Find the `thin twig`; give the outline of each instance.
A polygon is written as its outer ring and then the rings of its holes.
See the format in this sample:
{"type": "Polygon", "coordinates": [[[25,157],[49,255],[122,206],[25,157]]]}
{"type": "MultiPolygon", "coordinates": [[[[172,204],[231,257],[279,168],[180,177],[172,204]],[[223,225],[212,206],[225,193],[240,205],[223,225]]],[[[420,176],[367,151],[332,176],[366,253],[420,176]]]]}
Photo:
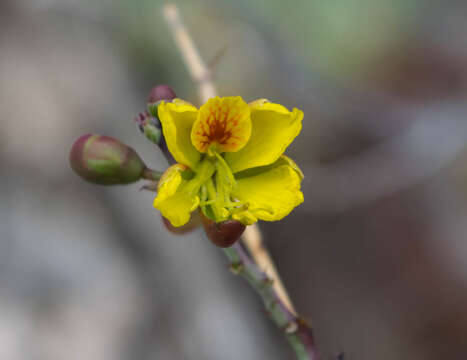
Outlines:
{"type": "Polygon", "coordinates": [[[261,271],[249,257],[243,249],[240,243],[236,243],[232,247],[223,249],[230,261],[230,269],[235,273],[245,278],[255,290],[259,293],[270,316],[277,326],[281,329],[289,343],[294,350],[299,360],[319,360],[319,355],[315,345],[311,327],[304,321],[291,312],[288,308],[282,301],[273,287],[273,281],[266,273],[261,271]]]}
{"type": "Polygon", "coordinates": [[[274,280],[273,286],[279,297],[288,309],[295,315],[297,315],[296,311],[274,263],[268,251],[264,245],[262,235],[258,226],[256,224],[247,227],[242,237],[244,243],[256,263],[270,278],[274,280]]]}
{"type": "Polygon", "coordinates": [[[164,172],[162,172],[148,168],[143,169],[142,178],[148,180],[156,182],[162,177],[163,173],[164,172]]]}
{"type": "Polygon", "coordinates": [[[211,74],[201,58],[197,49],[180,17],[177,6],[173,4],[168,4],[164,6],[163,13],[167,23],[171,31],[177,45],[182,54],[182,56],[193,80],[196,81],[199,87],[199,92],[202,103],[206,102],[209,99],[216,96],[216,90],[211,78],[211,74]]]}
{"type": "Polygon", "coordinates": [[[227,45],[225,45],[215,53],[213,57],[208,61],[207,66],[211,74],[211,76],[214,76],[219,65],[226,53],[228,48],[227,45]]]}

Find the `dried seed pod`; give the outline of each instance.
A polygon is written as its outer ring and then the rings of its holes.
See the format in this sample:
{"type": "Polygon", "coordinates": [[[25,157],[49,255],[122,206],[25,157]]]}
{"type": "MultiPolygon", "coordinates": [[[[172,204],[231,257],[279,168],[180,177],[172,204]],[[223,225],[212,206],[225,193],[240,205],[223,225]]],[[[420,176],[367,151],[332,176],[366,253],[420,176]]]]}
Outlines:
{"type": "Polygon", "coordinates": [[[207,235],[210,240],[217,246],[224,248],[232,246],[241,236],[245,229],[245,225],[240,222],[236,220],[228,220],[217,223],[202,214],[201,217],[204,228],[207,235]]]}

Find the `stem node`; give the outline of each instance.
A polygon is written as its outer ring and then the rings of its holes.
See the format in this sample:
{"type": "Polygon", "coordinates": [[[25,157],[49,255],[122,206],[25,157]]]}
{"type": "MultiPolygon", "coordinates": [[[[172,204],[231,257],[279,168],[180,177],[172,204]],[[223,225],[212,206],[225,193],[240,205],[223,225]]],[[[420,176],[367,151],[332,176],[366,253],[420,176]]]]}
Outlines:
{"type": "Polygon", "coordinates": [[[297,322],[293,321],[291,322],[289,322],[284,329],[285,333],[288,334],[292,334],[296,333],[298,329],[298,325],[297,322]]]}
{"type": "Polygon", "coordinates": [[[236,275],[240,275],[244,269],[244,264],[241,262],[232,262],[229,267],[229,270],[236,275]]]}

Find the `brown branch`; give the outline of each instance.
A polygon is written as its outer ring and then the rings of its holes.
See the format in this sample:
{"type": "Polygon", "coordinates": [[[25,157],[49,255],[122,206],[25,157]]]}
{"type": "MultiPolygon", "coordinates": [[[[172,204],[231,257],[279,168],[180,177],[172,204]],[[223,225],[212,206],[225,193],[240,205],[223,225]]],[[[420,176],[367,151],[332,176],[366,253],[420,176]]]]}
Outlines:
{"type": "Polygon", "coordinates": [[[164,6],[163,11],[164,16],[183,58],[192,78],[197,84],[199,88],[199,92],[202,103],[206,102],[209,99],[216,96],[216,90],[211,78],[211,73],[206,66],[200,56],[193,41],[181,19],[176,5],[172,4],[168,4],[164,6]]]}
{"type": "Polygon", "coordinates": [[[273,285],[274,281],[254,263],[243,249],[240,243],[236,242],[232,247],[224,249],[224,251],[231,262],[230,267],[233,272],[245,278],[261,297],[270,317],[282,332],[291,346],[294,350],[299,360],[319,360],[319,355],[316,347],[314,343],[314,339],[311,327],[294,313],[292,313],[276,292],[273,285]]]}

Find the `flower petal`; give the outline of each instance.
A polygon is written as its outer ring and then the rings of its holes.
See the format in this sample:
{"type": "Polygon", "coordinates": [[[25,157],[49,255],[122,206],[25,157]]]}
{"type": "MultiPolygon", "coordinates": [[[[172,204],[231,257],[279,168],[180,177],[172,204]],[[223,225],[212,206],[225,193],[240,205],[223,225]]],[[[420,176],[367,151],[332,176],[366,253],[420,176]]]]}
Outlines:
{"type": "Polygon", "coordinates": [[[246,224],[251,224],[257,219],[269,221],[274,221],[279,220],[286,216],[297,206],[303,202],[303,195],[300,189],[300,185],[302,178],[299,171],[289,164],[287,160],[282,157],[272,165],[261,168],[247,170],[241,173],[236,174],[237,184],[231,195],[247,206],[247,210],[245,210],[233,215],[233,218],[238,220],[246,224]]]}
{"type": "Polygon", "coordinates": [[[247,144],[242,149],[237,152],[225,154],[225,158],[234,173],[253,167],[268,165],[276,161],[283,153],[287,147],[299,133],[302,127],[303,112],[295,108],[291,112],[281,105],[269,102],[265,99],[261,99],[250,103],[252,127],[251,136],[247,144]]]}
{"type": "Polygon", "coordinates": [[[197,108],[189,103],[179,99],[175,99],[170,103],[162,101],[158,107],[158,115],[161,122],[164,136],[169,150],[177,162],[186,165],[194,170],[200,158],[200,154],[191,143],[191,131],[193,124],[196,119],[198,112],[197,108]]]}
{"type": "Polygon", "coordinates": [[[295,161],[285,155],[281,155],[280,158],[272,165],[277,164],[286,164],[288,165],[296,171],[300,178],[300,180],[303,180],[304,178],[304,174],[295,162],[295,161]]]}
{"type": "Polygon", "coordinates": [[[245,146],[250,138],[251,130],[250,108],[240,96],[219,98],[217,96],[208,100],[200,109],[196,120],[193,126],[191,134],[191,139],[193,144],[199,152],[204,153],[211,149],[220,152],[236,152],[245,146]]]}
{"type": "Polygon", "coordinates": [[[199,197],[192,190],[191,181],[184,179],[183,173],[186,169],[185,165],[177,164],[168,168],[160,180],[158,186],[158,193],[154,201],[154,207],[160,210],[163,216],[169,220],[174,227],[178,227],[184,225],[189,221],[191,212],[195,210],[199,204],[199,197]]]}

